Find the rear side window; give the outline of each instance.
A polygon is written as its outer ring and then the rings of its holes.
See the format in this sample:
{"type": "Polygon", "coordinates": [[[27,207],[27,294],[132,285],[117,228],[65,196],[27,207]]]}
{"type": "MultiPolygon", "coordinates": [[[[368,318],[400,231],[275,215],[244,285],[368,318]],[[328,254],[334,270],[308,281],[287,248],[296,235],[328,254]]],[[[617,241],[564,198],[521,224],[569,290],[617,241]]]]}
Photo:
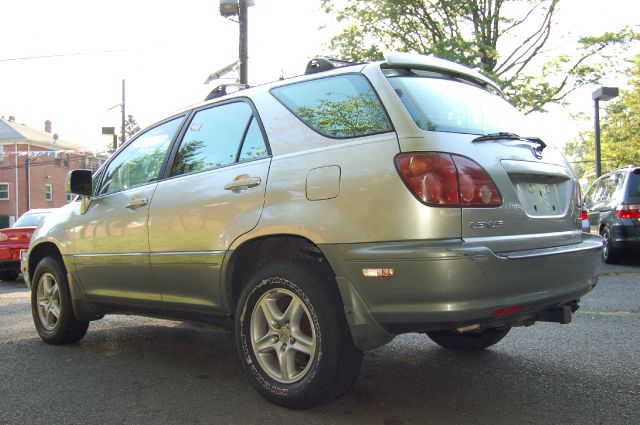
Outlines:
{"type": "Polygon", "coordinates": [[[271,91],[274,96],[297,117],[314,130],[322,135],[334,138],[346,138],[363,136],[391,131],[391,125],[383,108],[377,96],[368,81],[362,75],[348,74],[307,81],[276,88],[271,91]]]}
{"type": "Polygon", "coordinates": [[[189,126],[180,145],[172,170],[171,175],[179,175],[227,165],[242,161],[258,159],[268,156],[268,151],[257,121],[250,106],[246,102],[240,102],[228,103],[202,110],[196,113],[189,126]]]}

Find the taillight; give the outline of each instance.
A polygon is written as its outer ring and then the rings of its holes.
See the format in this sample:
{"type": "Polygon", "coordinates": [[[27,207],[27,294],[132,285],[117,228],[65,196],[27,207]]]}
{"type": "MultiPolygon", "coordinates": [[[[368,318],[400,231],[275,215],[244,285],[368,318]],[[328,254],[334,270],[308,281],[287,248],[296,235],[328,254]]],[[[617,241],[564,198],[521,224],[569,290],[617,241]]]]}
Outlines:
{"type": "Polygon", "coordinates": [[[9,239],[8,235],[4,234],[6,233],[0,232],[0,242],[5,241],[9,239]]]}
{"type": "Polygon", "coordinates": [[[616,208],[616,215],[623,219],[640,219],[640,205],[636,204],[619,204],[616,208]]]}
{"type": "Polygon", "coordinates": [[[584,220],[588,220],[588,211],[584,209],[582,209],[581,214],[581,219],[584,220]]]}
{"type": "Polygon", "coordinates": [[[485,170],[477,163],[467,158],[452,154],[432,152],[399,153],[395,158],[396,166],[405,183],[416,197],[423,203],[430,206],[451,207],[497,207],[502,205],[502,197],[494,183],[485,170]]]}

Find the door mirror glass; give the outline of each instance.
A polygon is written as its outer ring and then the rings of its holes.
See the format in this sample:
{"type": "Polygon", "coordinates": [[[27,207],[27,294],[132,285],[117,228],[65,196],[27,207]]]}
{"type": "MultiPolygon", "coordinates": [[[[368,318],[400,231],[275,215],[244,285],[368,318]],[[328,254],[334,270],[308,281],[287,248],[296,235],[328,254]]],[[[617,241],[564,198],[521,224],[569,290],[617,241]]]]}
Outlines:
{"type": "Polygon", "coordinates": [[[89,196],[92,192],[92,173],[90,170],[82,169],[77,169],[69,172],[67,176],[66,183],[66,191],[73,194],[89,196]]]}

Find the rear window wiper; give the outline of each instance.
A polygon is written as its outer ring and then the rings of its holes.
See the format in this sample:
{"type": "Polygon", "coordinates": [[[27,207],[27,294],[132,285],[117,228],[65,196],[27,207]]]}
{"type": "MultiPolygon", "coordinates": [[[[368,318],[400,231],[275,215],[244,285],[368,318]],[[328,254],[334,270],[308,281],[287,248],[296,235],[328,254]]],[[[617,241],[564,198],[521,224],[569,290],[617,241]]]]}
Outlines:
{"type": "Polygon", "coordinates": [[[523,141],[536,144],[538,147],[538,151],[542,152],[546,147],[546,143],[539,138],[535,137],[526,137],[520,136],[516,134],[508,132],[498,132],[479,136],[472,140],[473,143],[486,141],[503,140],[514,140],[523,141]]]}

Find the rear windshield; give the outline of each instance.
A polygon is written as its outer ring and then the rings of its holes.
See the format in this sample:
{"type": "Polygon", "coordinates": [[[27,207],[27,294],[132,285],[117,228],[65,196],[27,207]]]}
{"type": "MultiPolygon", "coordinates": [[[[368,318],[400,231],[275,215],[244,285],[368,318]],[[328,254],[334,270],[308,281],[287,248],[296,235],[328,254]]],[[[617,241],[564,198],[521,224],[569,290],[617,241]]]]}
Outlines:
{"type": "Polygon", "coordinates": [[[629,174],[629,178],[627,187],[628,201],[626,202],[636,204],[640,203],[640,170],[637,170],[629,174]]]}
{"type": "Polygon", "coordinates": [[[431,131],[475,134],[480,135],[501,132],[510,132],[525,136],[534,135],[521,114],[516,108],[500,96],[472,83],[437,73],[425,73],[417,74],[407,70],[385,70],[388,80],[398,95],[417,125],[424,130],[431,131]]]}
{"type": "Polygon", "coordinates": [[[24,214],[16,221],[12,227],[23,227],[34,226],[36,227],[40,225],[44,219],[50,212],[43,212],[41,213],[28,213],[24,214]]]}

